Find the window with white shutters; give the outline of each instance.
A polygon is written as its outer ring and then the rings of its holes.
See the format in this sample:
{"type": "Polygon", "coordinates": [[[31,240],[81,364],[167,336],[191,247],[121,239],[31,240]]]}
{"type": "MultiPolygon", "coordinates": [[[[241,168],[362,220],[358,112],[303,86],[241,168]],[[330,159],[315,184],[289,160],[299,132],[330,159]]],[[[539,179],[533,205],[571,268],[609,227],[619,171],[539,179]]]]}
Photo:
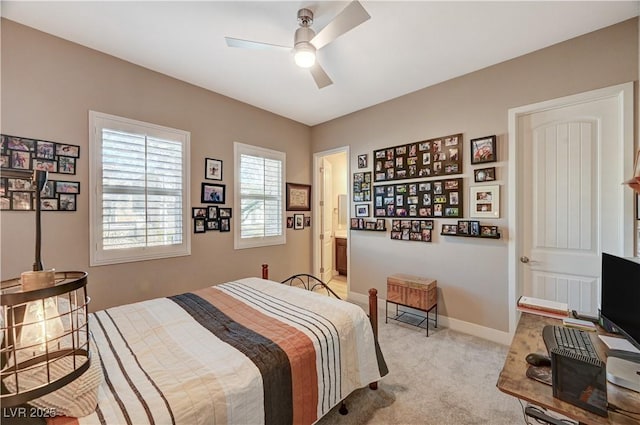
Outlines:
{"type": "Polygon", "coordinates": [[[239,249],[282,244],[286,242],[283,198],[284,190],[285,154],[277,151],[243,144],[235,142],[234,146],[235,180],[234,245],[235,249],[239,249]]]}
{"type": "Polygon", "coordinates": [[[91,166],[91,198],[90,213],[93,225],[90,232],[91,244],[91,265],[110,264],[186,255],[190,255],[189,178],[189,133],[182,131],[90,111],[91,166]]]}

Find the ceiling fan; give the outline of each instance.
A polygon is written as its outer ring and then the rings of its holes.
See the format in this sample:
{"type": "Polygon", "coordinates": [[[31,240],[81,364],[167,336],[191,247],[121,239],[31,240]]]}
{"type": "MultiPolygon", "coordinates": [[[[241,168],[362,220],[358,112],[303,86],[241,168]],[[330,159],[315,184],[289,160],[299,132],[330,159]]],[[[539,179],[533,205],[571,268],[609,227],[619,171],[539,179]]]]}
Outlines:
{"type": "Polygon", "coordinates": [[[229,37],[225,37],[226,42],[229,47],[282,50],[293,51],[296,65],[309,69],[319,89],[334,83],[316,60],[316,51],[325,46],[340,36],[368,20],[370,16],[364,8],[358,1],[354,0],[320,31],[316,34],[311,27],[313,23],[313,12],[306,8],[300,9],[297,14],[299,27],[294,34],[294,47],[240,39],[229,37]]]}

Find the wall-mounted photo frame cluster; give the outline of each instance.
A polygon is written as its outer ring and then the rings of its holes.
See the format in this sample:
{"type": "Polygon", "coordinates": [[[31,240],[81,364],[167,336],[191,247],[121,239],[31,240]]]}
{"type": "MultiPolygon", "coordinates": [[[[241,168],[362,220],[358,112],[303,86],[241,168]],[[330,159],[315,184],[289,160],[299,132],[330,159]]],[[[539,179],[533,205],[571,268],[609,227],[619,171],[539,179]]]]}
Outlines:
{"type": "Polygon", "coordinates": [[[442,217],[463,217],[463,178],[448,179],[410,183],[404,183],[389,185],[379,185],[374,187],[374,217],[421,217],[425,218],[442,217]]]}
{"type": "Polygon", "coordinates": [[[307,227],[311,227],[311,216],[304,216],[304,214],[294,214],[291,218],[291,216],[287,217],[287,228],[289,229],[293,228],[295,230],[301,230],[307,227]]]}
{"type": "Polygon", "coordinates": [[[353,174],[353,202],[371,202],[371,183],[372,172],[357,172],[353,174]]]}
{"type": "Polygon", "coordinates": [[[463,153],[462,149],[463,139],[463,134],[456,134],[387,148],[374,151],[375,171],[375,182],[387,181],[456,174],[462,173],[462,163],[463,153]]]}
{"type": "Polygon", "coordinates": [[[367,220],[360,218],[351,218],[350,229],[353,230],[381,231],[386,231],[386,219],[367,220]]]}
{"type": "Polygon", "coordinates": [[[80,146],[33,139],[2,134],[0,137],[0,168],[20,170],[40,170],[54,173],[76,175],[76,162],[80,156],[80,146]]]}
{"type": "Polygon", "coordinates": [[[500,237],[498,226],[486,225],[481,225],[479,221],[471,220],[461,220],[454,224],[443,224],[441,230],[441,235],[448,236],[477,237],[499,239],[500,237]]]}
{"type": "MultiPolygon", "coordinates": [[[[35,195],[32,185],[32,181],[28,179],[10,178],[0,178],[0,210],[25,211],[30,211],[35,210],[35,195]]],[[[41,211],[77,211],[77,196],[80,192],[80,182],[48,180],[43,188],[41,192],[41,211]]]]}
{"type": "Polygon", "coordinates": [[[407,241],[411,241],[432,242],[432,233],[434,224],[434,220],[427,220],[393,219],[390,235],[391,239],[407,241]]]}
{"type": "Polygon", "coordinates": [[[192,207],[192,217],[194,220],[194,233],[203,233],[211,231],[229,232],[231,228],[232,208],[228,207],[207,206],[205,207],[192,207]]]}

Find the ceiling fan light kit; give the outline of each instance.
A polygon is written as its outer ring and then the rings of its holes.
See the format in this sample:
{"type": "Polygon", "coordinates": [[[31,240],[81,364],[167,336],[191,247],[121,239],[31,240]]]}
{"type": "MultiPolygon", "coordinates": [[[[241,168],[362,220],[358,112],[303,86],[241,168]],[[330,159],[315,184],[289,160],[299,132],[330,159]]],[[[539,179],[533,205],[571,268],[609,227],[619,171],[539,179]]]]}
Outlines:
{"type": "MultiPolygon", "coordinates": [[[[305,8],[298,10],[297,17],[299,27],[294,34],[294,60],[297,65],[303,68],[308,68],[318,88],[323,88],[333,83],[331,79],[316,60],[316,51],[333,41],[340,36],[358,26],[370,18],[370,16],[358,1],[354,0],[344,9],[316,35],[315,31],[309,27],[313,24],[313,12],[305,8]]],[[[290,47],[229,37],[225,37],[226,42],[229,47],[278,50],[291,49],[290,47]]]]}

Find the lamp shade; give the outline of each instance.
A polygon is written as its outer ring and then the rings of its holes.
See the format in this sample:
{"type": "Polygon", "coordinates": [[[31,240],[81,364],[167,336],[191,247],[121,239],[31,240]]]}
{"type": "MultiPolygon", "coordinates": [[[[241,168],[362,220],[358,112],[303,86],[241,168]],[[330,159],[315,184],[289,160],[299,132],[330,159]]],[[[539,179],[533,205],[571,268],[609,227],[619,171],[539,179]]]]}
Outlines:
{"type": "Polygon", "coordinates": [[[88,316],[88,305],[90,300],[86,293],[87,272],[48,272],[53,274],[54,281],[52,285],[47,285],[34,289],[26,289],[20,284],[21,278],[1,282],[1,288],[0,347],[2,392],[0,398],[3,406],[16,406],[38,398],[57,390],[70,383],[82,375],[90,367],[88,316]]]}
{"type": "Polygon", "coordinates": [[[310,43],[302,42],[295,46],[295,50],[294,57],[295,63],[300,67],[304,68],[308,68],[312,67],[315,63],[316,59],[316,49],[310,43]]]}

